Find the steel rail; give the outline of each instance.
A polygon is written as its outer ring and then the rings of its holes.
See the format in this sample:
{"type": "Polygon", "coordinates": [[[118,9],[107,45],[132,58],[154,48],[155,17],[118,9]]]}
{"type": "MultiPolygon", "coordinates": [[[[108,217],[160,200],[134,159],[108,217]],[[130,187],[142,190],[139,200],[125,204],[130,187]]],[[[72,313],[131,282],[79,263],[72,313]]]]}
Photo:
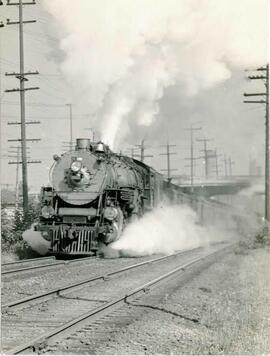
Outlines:
{"type": "Polygon", "coordinates": [[[191,249],[182,251],[172,254],[156,258],[135,264],[113,271],[106,274],[94,277],[78,282],[74,283],[42,293],[37,294],[27,297],[23,298],[19,300],[2,305],[2,311],[6,311],[13,308],[24,305],[32,301],[36,301],[37,300],[42,299],[42,301],[49,300],[53,296],[59,296],[61,292],[67,291],[84,285],[98,280],[102,280],[106,281],[110,277],[117,274],[133,269],[137,268],[141,266],[156,262],[173,257],[189,253],[201,249],[201,247],[191,249]]]}
{"type": "Polygon", "coordinates": [[[18,269],[15,269],[4,271],[1,272],[1,275],[5,275],[9,274],[22,272],[32,270],[43,268],[50,267],[58,265],[62,264],[61,265],[65,263],[63,260],[63,262],[59,261],[54,263],[41,265],[35,266],[31,266],[18,269]]]}
{"type": "Polygon", "coordinates": [[[91,259],[92,261],[93,257],[85,257],[85,258],[70,260],[64,261],[66,260],[62,260],[58,262],[47,264],[35,266],[31,266],[18,269],[12,269],[7,271],[3,271],[2,270],[1,275],[6,275],[8,274],[22,272],[30,270],[38,269],[56,266],[59,265],[66,265],[78,262],[90,260],[91,259]]]}
{"type": "Polygon", "coordinates": [[[44,257],[29,259],[25,259],[11,262],[3,263],[2,262],[1,267],[17,264],[24,263],[33,262],[37,261],[37,262],[46,260],[51,259],[55,260],[55,256],[50,256],[48,257],[44,257]]]}
{"type": "Polygon", "coordinates": [[[78,327],[90,322],[91,317],[95,317],[105,311],[109,312],[112,308],[119,304],[124,302],[130,297],[142,292],[148,291],[150,287],[170,277],[180,271],[184,271],[188,268],[210,256],[214,255],[219,252],[223,251],[229,247],[227,246],[215,251],[201,256],[194,259],[154,279],[119,297],[112,300],[101,306],[83,314],[76,318],[60,326],[49,332],[43,334],[25,343],[7,351],[5,354],[13,355],[29,350],[35,351],[36,347],[45,347],[47,346],[49,338],[52,342],[55,338],[57,339],[61,333],[63,333],[69,329],[69,333],[74,329],[78,330],[78,327]]]}

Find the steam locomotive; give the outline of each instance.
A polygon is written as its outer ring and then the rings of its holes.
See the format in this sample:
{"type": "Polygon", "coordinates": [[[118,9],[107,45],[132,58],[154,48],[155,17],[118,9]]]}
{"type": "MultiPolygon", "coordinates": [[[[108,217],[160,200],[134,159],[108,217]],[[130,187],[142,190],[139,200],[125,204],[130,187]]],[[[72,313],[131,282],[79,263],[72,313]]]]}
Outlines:
{"type": "Polygon", "coordinates": [[[50,186],[42,187],[40,201],[41,205],[39,223],[35,226],[35,230],[40,232],[43,238],[50,242],[50,252],[57,254],[91,254],[97,251],[100,243],[108,244],[118,239],[125,225],[129,222],[142,216],[145,211],[150,210],[160,201],[163,189],[163,178],[161,174],[139,161],[112,152],[109,147],[101,142],[91,143],[89,139],[76,139],[76,149],[60,156],[54,155],[54,163],[50,171],[50,186]]]}
{"type": "MultiPolygon", "coordinates": [[[[35,226],[35,230],[40,232],[42,238],[50,242],[49,252],[56,255],[63,254],[89,255],[97,252],[100,244],[108,244],[119,239],[122,231],[126,224],[137,219],[166,199],[171,202],[195,205],[195,210],[200,209],[200,216],[204,216],[207,205],[193,199],[180,191],[179,187],[164,179],[163,175],[141,162],[126,156],[115,154],[102,142],[94,143],[87,139],[76,139],[76,149],[59,156],[54,154],[54,163],[50,171],[50,186],[42,187],[40,199],[41,204],[39,221],[35,226]]],[[[210,206],[210,209],[217,213],[218,209],[210,206]]]]}

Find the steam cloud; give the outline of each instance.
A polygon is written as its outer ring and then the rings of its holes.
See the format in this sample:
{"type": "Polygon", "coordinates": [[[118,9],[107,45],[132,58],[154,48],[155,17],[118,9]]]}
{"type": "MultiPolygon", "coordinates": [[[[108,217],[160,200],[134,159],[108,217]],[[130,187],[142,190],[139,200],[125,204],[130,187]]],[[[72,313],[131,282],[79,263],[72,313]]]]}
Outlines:
{"type": "MultiPolygon", "coordinates": [[[[215,241],[219,241],[225,238],[228,239],[230,235],[229,233],[223,234],[221,229],[218,232],[213,228],[206,229],[198,224],[196,214],[190,207],[177,205],[173,206],[159,207],[146,214],[139,220],[127,226],[123,234],[118,241],[115,242],[109,247],[113,250],[119,251],[122,256],[140,256],[156,254],[170,254],[180,250],[188,249],[207,245],[211,242],[215,241]]],[[[107,253],[113,255],[112,251],[107,253]]]]}
{"type": "Polygon", "coordinates": [[[231,68],[252,67],[263,64],[267,56],[266,41],[260,40],[267,37],[267,22],[265,14],[267,7],[267,0],[146,0],[102,0],[98,1],[80,0],[75,1],[57,0],[44,0],[45,7],[54,17],[62,30],[60,46],[67,56],[60,67],[71,85],[77,91],[87,93],[90,112],[98,119],[103,140],[113,148],[117,137],[118,143],[130,130],[130,120],[136,120],[137,126],[150,126],[159,112],[159,101],[168,87],[180,84],[185,90],[186,95],[194,95],[200,90],[211,87],[231,77],[231,68]]]}
{"type": "Polygon", "coordinates": [[[33,250],[37,252],[41,255],[46,255],[49,250],[50,244],[50,242],[44,239],[39,231],[34,231],[34,227],[32,224],[31,228],[25,231],[24,231],[22,236],[23,238],[33,250]]]}

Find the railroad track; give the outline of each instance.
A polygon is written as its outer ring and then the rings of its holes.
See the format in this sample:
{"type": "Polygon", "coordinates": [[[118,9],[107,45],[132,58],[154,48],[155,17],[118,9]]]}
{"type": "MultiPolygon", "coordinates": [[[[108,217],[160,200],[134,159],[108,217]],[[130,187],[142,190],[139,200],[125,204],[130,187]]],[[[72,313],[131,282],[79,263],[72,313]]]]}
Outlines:
{"type": "Polygon", "coordinates": [[[14,354],[37,351],[43,348],[49,343],[64,337],[77,329],[89,324],[95,319],[106,315],[123,304],[127,298],[137,295],[142,292],[178,273],[183,272],[188,268],[217,253],[227,248],[228,246],[211,251],[210,253],[200,248],[195,249],[153,259],[130,266],[78,283],[45,293],[29,297],[3,306],[6,312],[2,318],[2,344],[5,354],[14,354]],[[54,319],[50,318],[50,307],[48,303],[52,303],[54,319]],[[145,272],[138,274],[137,269],[148,267],[145,272]],[[97,283],[88,290],[90,282],[97,283]],[[22,315],[18,315],[18,308],[22,310],[22,315]],[[184,259],[179,264],[179,258],[184,259]],[[110,291],[111,298],[107,298],[110,291]],[[114,279],[117,275],[116,285],[114,279]],[[25,343],[19,342],[27,339],[25,343]],[[124,274],[128,273],[128,277],[124,274]]]}
{"type": "Polygon", "coordinates": [[[139,267],[167,259],[173,257],[178,256],[198,250],[200,248],[193,248],[195,249],[180,252],[166,256],[159,257],[135,264],[104,274],[87,279],[83,281],[73,283],[65,286],[41,293],[37,294],[8,303],[1,306],[3,311],[11,310],[15,308],[27,306],[29,303],[34,302],[46,301],[54,297],[59,297],[61,292],[65,292],[66,293],[78,288],[82,287],[87,284],[100,280],[105,281],[109,279],[110,277],[139,267]]]}
{"type": "Polygon", "coordinates": [[[55,260],[55,256],[47,256],[49,257],[44,257],[29,259],[24,259],[16,261],[9,262],[5,263],[2,263],[1,266],[2,268],[5,267],[13,266],[18,264],[19,265],[26,263],[33,263],[42,261],[51,260],[55,260]]]}
{"type": "Polygon", "coordinates": [[[94,258],[92,257],[86,257],[78,259],[70,260],[56,260],[55,257],[46,257],[44,258],[39,258],[28,260],[23,260],[15,262],[4,264],[1,265],[1,275],[3,276],[12,274],[16,274],[22,272],[37,270],[42,269],[47,269],[55,266],[64,265],[68,265],[84,261],[92,260],[94,258]],[[30,266],[22,266],[21,268],[21,264],[29,264],[30,262],[30,266]],[[46,263],[47,261],[51,261],[50,263],[46,263]]]}

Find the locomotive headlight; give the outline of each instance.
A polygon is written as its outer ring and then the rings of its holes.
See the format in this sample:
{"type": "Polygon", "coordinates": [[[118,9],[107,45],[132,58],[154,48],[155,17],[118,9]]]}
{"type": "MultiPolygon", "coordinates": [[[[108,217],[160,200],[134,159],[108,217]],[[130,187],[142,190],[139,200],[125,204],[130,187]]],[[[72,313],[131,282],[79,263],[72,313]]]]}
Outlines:
{"type": "Polygon", "coordinates": [[[104,218],[106,218],[108,220],[112,221],[117,217],[118,213],[116,208],[112,207],[106,207],[104,211],[104,218]]]}
{"type": "Polygon", "coordinates": [[[78,160],[74,161],[71,165],[71,167],[70,167],[73,172],[76,173],[80,171],[82,167],[82,162],[78,160]]]}
{"type": "Polygon", "coordinates": [[[42,217],[47,219],[53,216],[54,215],[54,211],[53,207],[49,206],[45,206],[41,209],[41,213],[42,217]]]}
{"type": "Polygon", "coordinates": [[[72,172],[76,173],[80,171],[82,167],[82,162],[80,161],[73,161],[75,162],[71,163],[70,170],[71,168],[72,172]]]}

